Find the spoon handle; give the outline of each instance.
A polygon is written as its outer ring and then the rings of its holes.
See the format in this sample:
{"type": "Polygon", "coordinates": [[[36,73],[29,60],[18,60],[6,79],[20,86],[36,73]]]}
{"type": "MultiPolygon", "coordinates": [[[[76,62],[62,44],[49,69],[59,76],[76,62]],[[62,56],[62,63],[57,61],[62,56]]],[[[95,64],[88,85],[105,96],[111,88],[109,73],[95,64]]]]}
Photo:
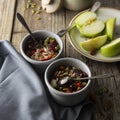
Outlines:
{"type": "Polygon", "coordinates": [[[36,40],[33,35],[26,22],[22,15],[19,13],[17,13],[17,17],[18,19],[21,23],[27,30],[31,36],[34,41],[36,41],[36,40]]]}
{"type": "Polygon", "coordinates": [[[110,74],[96,75],[98,76],[87,77],[75,79],[73,80],[80,80],[93,79],[105,78],[112,77],[115,75],[113,74],[110,73],[110,74]]]}
{"type": "Polygon", "coordinates": [[[58,31],[57,35],[60,37],[62,37],[73,28],[77,25],[73,24],[72,26],[62,29],[59,31],[58,31]]]}
{"type": "Polygon", "coordinates": [[[102,3],[98,1],[94,3],[94,4],[90,10],[91,12],[95,12],[99,9],[97,8],[100,8],[101,4],[102,3]]]}

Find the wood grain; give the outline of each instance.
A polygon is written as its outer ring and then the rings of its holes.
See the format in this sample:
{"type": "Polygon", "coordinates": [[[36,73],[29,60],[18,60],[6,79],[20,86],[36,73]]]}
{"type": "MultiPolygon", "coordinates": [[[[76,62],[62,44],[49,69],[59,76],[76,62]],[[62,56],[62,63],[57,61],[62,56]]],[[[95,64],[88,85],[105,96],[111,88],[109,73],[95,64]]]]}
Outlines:
{"type": "MultiPolygon", "coordinates": [[[[96,80],[92,82],[92,90],[94,94],[97,98],[98,99],[97,102],[95,100],[95,105],[93,119],[96,120],[105,120],[103,119],[110,120],[119,120],[120,118],[119,111],[120,113],[120,100],[119,102],[120,97],[120,93],[118,92],[119,88],[118,85],[120,85],[120,79],[117,75],[115,78],[108,79],[96,80]],[[94,93],[98,90],[95,88],[107,88],[113,95],[109,97],[108,95],[97,95],[94,93]],[[112,106],[111,107],[108,112],[104,110],[104,104],[103,100],[107,100],[102,98],[109,98],[111,101],[112,106]]],[[[23,14],[23,15],[30,26],[30,27],[34,32],[34,30],[43,29],[51,31],[57,33],[59,30],[68,26],[71,19],[79,12],[71,11],[67,10],[63,8],[58,11],[55,13],[49,14],[44,12],[43,10],[41,14],[40,13],[41,20],[36,20],[36,16],[32,14],[30,10],[24,11],[21,8],[26,4],[25,1],[18,1],[17,11],[18,11],[23,14]]],[[[81,60],[88,64],[88,65],[90,68],[93,75],[101,74],[106,73],[111,73],[119,74],[120,72],[120,70],[118,66],[119,63],[104,63],[91,60],[83,56],[74,49],[70,43],[68,38],[67,35],[62,38],[64,45],[64,56],[69,57],[73,57],[81,60]]],[[[19,45],[21,41],[25,34],[27,34],[26,30],[22,27],[19,22],[15,19],[15,23],[13,36],[12,43],[16,48],[18,51],[19,49],[19,45]]],[[[109,2],[105,0],[99,0],[102,2],[102,6],[117,8],[118,9],[120,4],[119,0],[110,0],[109,2]]]]}
{"type": "MultiPolygon", "coordinates": [[[[28,33],[18,20],[17,21],[16,14],[17,12],[21,13],[30,27],[32,31],[39,30],[48,30],[57,33],[59,30],[68,26],[71,19],[80,11],[70,11],[63,8],[61,8],[58,12],[50,14],[44,12],[46,11],[41,11],[41,13],[39,14],[32,14],[31,9],[24,10],[24,6],[26,6],[27,0],[12,0],[12,3],[11,0],[0,0],[0,39],[5,39],[10,40],[12,44],[13,44],[17,51],[19,51],[20,43],[24,36],[28,33]],[[39,21],[38,18],[42,18],[39,21]],[[12,20],[16,19],[15,20],[15,21],[12,20]]],[[[64,56],[67,57],[71,57],[79,59],[83,61],[90,67],[93,76],[94,75],[106,73],[111,73],[118,74],[113,78],[96,80],[92,82],[92,88],[93,96],[96,97],[96,101],[94,101],[95,105],[93,119],[91,120],[120,120],[120,74],[120,62],[110,63],[105,63],[92,60],[89,59],[85,57],[79,53],[74,49],[70,43],[68,38],[67,35],[61,38],[64,44],[64,56]],[[99,95],[96,95],[96,91],[98,91],[98,88],[107,88],[109,92],[109,93],[113,93],[109,96],[107,93],[99,95]],[[111,101],[111,107],[107,112],[104,108],[104,102],[106,99],[111,101]]],[[[102,6],[107,7],[111,7],[116,9],[120,9],[120,0],[98,0],[102,2],[102,6]]],[[[34,0],[37,4],[37,6],[40,6],[41,4],[38,0],[34,0]]],[[[93,0],[94,2],[97,0],[93,0]]]]}
{"type": "Polygon", "coordinates": [[[12,0],[12,3],[11,0],[0,0],[0,39],[10,40],[8,41],[10,41],[12,33],[13,24],[14,20],[13,22],[14,18],[14,14],[16,2],[16,0],[12,0]]]}

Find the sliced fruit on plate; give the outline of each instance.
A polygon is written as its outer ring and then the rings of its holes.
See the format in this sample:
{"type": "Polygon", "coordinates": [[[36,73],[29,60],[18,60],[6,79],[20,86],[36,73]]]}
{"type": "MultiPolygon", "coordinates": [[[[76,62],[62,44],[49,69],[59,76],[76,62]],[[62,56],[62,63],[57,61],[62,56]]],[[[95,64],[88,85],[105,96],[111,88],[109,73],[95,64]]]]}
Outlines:
{"type": "Polygon", "coordinates": [[[75,24],[79,27],[81,27],[81,26],[89,24],[94,21],[97,17],[97,15],[93,12],[88,11],[86,12],[85,12],[79,15],[75,20],[75,24]]]}
{"type": "Polygon", "coordinates": [[[120,52],[120,38],[118,38],[109,43],[105,45],[100,48],[100,52],[103,56],[110,57],[118,55],[120,52]]]}
{"type": "Polygon", "coordinates": [[[105,32],[108,37],[108,40],[113,40],[114,28],[115,28],[116,18],[109,18],[106,22],[106,27],[105,32]]]}
{"type": "Polygon", "coordinates": [[[96,20],[90,24],[86,25],[83,26],[79,28],[79,30],[81,34],[82,35],[86,37],[94,37],[98,35],[104,30],[105,26],[104,22],[101,20],[96,20]]]}
{"type": "Polygon", "coordinates": [[[104,35],[100,36],[93,38],[90,39],[82,42],[80,43],[81,47],[87,51],[91,51],[90,52],[94,50],[97,50],[98,49],[106,43],[107,39],[107,35],[104,35]]]}

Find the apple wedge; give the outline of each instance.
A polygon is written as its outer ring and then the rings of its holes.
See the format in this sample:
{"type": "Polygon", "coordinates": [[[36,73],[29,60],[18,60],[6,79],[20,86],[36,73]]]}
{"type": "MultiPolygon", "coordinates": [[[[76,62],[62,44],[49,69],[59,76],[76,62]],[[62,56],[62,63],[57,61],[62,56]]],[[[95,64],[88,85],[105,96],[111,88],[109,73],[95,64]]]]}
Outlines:
{"type": "Polygon", "coordinates": [[[105,26],[104,22],[101,20],[96,20],[93,22],[90,23],[92,24],[88,24],[83,26],[79,28],[79,30],[81,34],[82,35],[86,37],[96,37],[97,36],[104,30],[105,26]]]}
{"type": "Polygon", "coordinates": [[[106,22],[106,27],[105,32],[108,37],[108,40],[113,40],[114,28],[115,28],[116,18],[109,18],[106,22]]]}
{"type": "Polygon", "coordinates": [[[120,52],[120,38],[118,38],[109,43],[105,45],[100,48],[100,53],[104,56],[108,57],[112,57],[118,55],[120,52]]]}
{"type": "Polygon", "coordinates": [[[97,16],[94,12],[86,11],[88,12],[85,12],[79,15],[75,20],[75,22],[76,26],[81,27],[81,26],[89,24],[95,20],[96,20],[97,16]]]}
{"type": "Polygon", "coordinates": [[[100,49],[100,47],[104,45],[106,43],[107,39],[107,35],[104,35],[100,36],[93,38],[87,40],[80,43],[81,47],[85,50],[88,51],[92,52],[91,51],[100,49]]]}

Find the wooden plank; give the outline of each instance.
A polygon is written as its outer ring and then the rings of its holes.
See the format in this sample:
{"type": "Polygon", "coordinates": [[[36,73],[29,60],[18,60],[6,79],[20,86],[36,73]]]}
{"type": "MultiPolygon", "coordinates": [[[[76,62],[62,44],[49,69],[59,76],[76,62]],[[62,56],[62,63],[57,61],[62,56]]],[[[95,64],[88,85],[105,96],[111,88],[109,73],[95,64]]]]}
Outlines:
{"type": "Polygon", "coordinates": [[[11,0],[13,1],[9,0],[0,0],[0,39],[10,40],[8,41],[10,41],[12,30],[13,25],[14,13],[16,2],[16,0],[11,0]]]}
{"type": "MultiPolygon", "coordinates": [[[[106,117],[110,115],[111,118],[108,120],[120,120],[120,100],[119,102],[120,96],[120,88],[118,87],[120,84],[120,79],[119,75],[120,72],[119,63],[104,63],[96,61],[91,60],[85,57],[79,53],[74,49],[70,43],[68,38],[67,35],[62,38],[64,45],[64,50],[65,48],[64,55],[67,57],[71,57],[79,59],[87,63],[91,70],[93,76],[94,75],[113,72],[112,73],[118,74],[115,78],[110,78],[106,79],[96,80],[92,82],[92,88],[93,92],[96,92],[97,88],[102,87],[107,87],[108,90],[114,94],[108,98],[112,101],[112,107],[109,109],[110,113],[106,111],[104,111],[103,106],[103,101],[104,96],[97,96],[97,98],[100,98],[98,103],[95,103],[94,116],[94,120],[102,120],[106,118],[107,119],[106,117]]],[[[55,13],[50,14],[46,13],[43,11],[39,14],[33,14],[31,13],[31,9],[26,9],[28,10],[24,11],[24,6],[25,6],[27,1],[23,0],[19,0],[17,5],[16,8],[16,12],[20,12],[25,18],[32,31],[37,30],[42,30],[42,29],[51,31],[56,33],[61,29],[67,27],[72,18],[79,12],[76,12],[63,9],[60,10],[55,13]],[[37,20],[38,17],[41,17],[41,20],[37,20]]],[[[19,52],[19,50],[20,42],[26,34],[28,34],[24,27],[21,25],[17,19],[18,18],[15,18],[14,31],[13,29],[12,43],[19,52]]],[[[119,9],[120,3],[120,1],[118,0],[110,0],[109,2],[105,0],[100,0],[102,4],[102,6],[107,7],[111,7],[119,9]]],[[[36,2],[38,1],[36,0],[35,0],[36,2]]],[[[96,0],[94,0],[95,3],[96,0]]],[[[39,2],[38,5],[40,4],[39,2]]]]}
{"type": "MultiPolygon", "coordinates": [[[[115,78],[111,78],[99,80],[96,80],[92,82],[92,89],[94,93],[95,93],[97,89],[96,88],[102,87],[106,87],[109,91],[113,93],[113,96],[107,96],[107,99],[110,99],[112,106],[108,111],[105,111],[103,107],[105,95],[99,96],[97,96],[99,102],[95,102],[95,106],[93,119],[96,120],[101,120],[105,119],[114,120],[119,120],[120,118],[120,100],[119,102],[120,96],[120,89],[118,89],[118,85],[120,85],[120,77],[116,76],[115,78]]],[[[66,56],[73,57],[81,60],[87,63],[87,64],[90,68],[93,76],[94,75],[108,73],[112,73],[119,74],[120,72],[120,70],[116,64],[119,64],[117,63],[104,63],[92,60],[89,59],[83,56],[74,49],[70,43],[68,38],[66,35],[66,52],[66,56]]],[[[120,1],[118,0],[110,0],[109,2],[104,0],[100,0],[102,4],[102,6],[106,7],[110,7],[119,9],[120,3],[120,1]]],[[[78,12],[68,11],[67,9],[66,14],[66,25],[70,24],[69,23],[72,19],[78,12]]],[[[96,0],[93,1],[96,2],[96,0]]]]}
{"type": "MultiPolygon", "coordinates": [[[[32,31],[39,30],[47,30],[52,32],[57,33],[60,29],[65,27],[65,20],[64,13],[64,9],[62,9],[56,13],[49,14],[42,10],[40,14],[34,14],[30,11],[32,10],[31,8],[24,10],[24,6],[26,6],[27,2],[28,1],[23,0],[19,0],[16,8],[16,12],[18,12],[22,14],[26,21],[32,31]],[[38,18],[41,18],[39,21],[38,18]]],[[[16,17],[15,22],[13,33],[12,43],[19,52],[19,44],[25,35],[29,33],[26,30],[17,19],[16,17]]],[[[41,6],[41,3],[37,1],[40,1],[38,0],[33,1],[38,4],[37,5],[37,6],[41,6]]],[[[62,37],[64,43],[64,36],[63,38],[62,37]]],[[[35,8],[37,8],[36,6],[35,8]]]]}

